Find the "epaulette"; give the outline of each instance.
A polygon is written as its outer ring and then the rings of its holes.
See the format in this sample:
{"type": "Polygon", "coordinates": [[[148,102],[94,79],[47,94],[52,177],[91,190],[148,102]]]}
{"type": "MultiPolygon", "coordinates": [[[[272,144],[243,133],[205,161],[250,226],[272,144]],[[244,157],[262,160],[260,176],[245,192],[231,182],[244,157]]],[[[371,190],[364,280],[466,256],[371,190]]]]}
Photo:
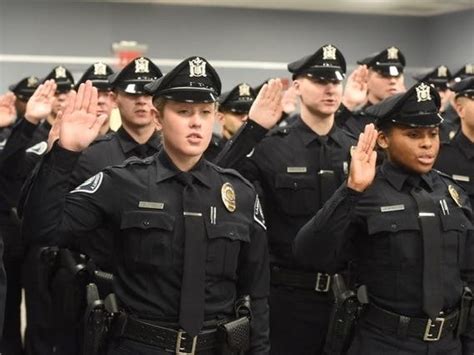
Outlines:
{"type": "Polygon", "coordinates": [[[124,161],[122,164],[114,165],[113,164],[112,168],[124,168],[128,166],[137,165],[150,165],[154,160],[154,156],[146,157],[148,158],[141,159],[135,156],[132,156],[124,161]]]}
{"type": "Polygon", "coordinates": [[[241,180],[246,184],[253,189],[254,189],[254,187],[252,183],[244,177],[238,172],[236,170],[227,168],[223,168],[211,162],[208,162],[210,165],[212,167],[217,171],[220,173],[227,175],[230,175],[237,178],[241,180]]]}
{"type": "Polygon", "coordinates": [[[452,176],[449,175],[443,172],[436,169],[431,169],[433,170],[437,173],[443,178],[445,178],[451,181],[451,182],[455,182],[456,184],[456,180],[453,179],[452,176]]]}
{"type": "Polygon", "coordinates": [[[357,141],[358,139],[359,138],[355,136],[352,132],[348,131],[343,128],[340,128],[340,129],[344,134],[353,139],[357,141]]]}
{"type": "Polygon", "coordinates": [[[99,137],[94,140],[90,145],[91,146],[104,141],[109,141],[114,137],[115,133],[116,132],[110,132],[105,135],[99,137]]]}
{"type": "Polygon", "coordinates": [[[278,135],[283,136],[288,135],[290,131],[291,127],[292,126],[285,126],[281,127],[280,126],[272,128],[268,134],[268,136],[278,135]]]}

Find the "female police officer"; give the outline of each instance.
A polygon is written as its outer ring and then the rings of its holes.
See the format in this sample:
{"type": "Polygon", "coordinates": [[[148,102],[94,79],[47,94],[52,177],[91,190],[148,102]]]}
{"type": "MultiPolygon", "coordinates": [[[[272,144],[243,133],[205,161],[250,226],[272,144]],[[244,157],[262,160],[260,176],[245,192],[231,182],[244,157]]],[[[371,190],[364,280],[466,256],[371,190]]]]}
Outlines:
{"type": "Polygon", "coordinates": [[[221,353],[220,344],[225,337],[232,342],[232,330],[221,333],[223,323],[227,325],[236,318],[235,303],[240,296],[249,295],[251,300],[250,353],[264,354],[268,352],[268,313],[267,300],[269,277],[265,227],[258,198],[252,186],[235,172],[222,169],[201,158],[210,141],[216,110],[215,102],[221,86],[217,73],[204,58],[193,57],[185,60],[165,76],[149,86],[157,109],[163,137],[163,150],[148,159],[130,161],[123,165],[105,169],[69,193],[67,189],[69,176],[80,154],[95,138],[104,118],[96,118],[97,93],[90,83],[81,86],[76,94],[72,95],[62,116],[59,140],[41,163],[30,189],[24,212],[24,234],[31,243],[63,242],[67,235],[79,236],[99,226],[106,226],[114,232],[117,267],[116,293],[122,310],[120,325],[113,334],[115,340],[109,347],[109,354],[152,354],[187,353],[214,354],[221,353]]]}
{"type": "Polygon", "coordinates": [[[472,211],[467,196],[451,179],[432,170],[439,148],[440,97],[431,86],[421,82],[406,92],[388,99],[379,106],[377,111],[379,134],[371,124],[366,127],[353,152],[348,180],[313,218],[300,231],[295,242],[295,254],[304,262],[332,269],[349,248],[355,261],[357,282],[367,285],[369,302],[361,314],[358,329],[347,354],[377,355],[382,354],[472,354],[472,330],[465,330],[470,304],[468,291],[463,292],[465,282],[473,285],[474,275],[472,211]],[[376,171],[374,147],[376,142],[387,154],[388,160],[376,171]]]}

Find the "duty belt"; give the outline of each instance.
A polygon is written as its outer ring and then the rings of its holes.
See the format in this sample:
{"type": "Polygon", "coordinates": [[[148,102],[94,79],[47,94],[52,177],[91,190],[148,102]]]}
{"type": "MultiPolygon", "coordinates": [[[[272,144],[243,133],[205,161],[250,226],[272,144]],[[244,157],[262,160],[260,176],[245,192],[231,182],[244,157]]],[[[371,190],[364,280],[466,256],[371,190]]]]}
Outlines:
{"type": "Polygon", "coordinates": [[[429,342],[437,341],[448,335],[452,335],[457,326],[459,317],[459,310],[446,314],[442,314],[434,320],[422,318],[416,318],[400,315],[381,308],[373,304],[369,304],[362,318],[368,322],[383,330],[395,333],[400,336],[408,336],[420,339],[429,342]]]}
{"type": "Polygon", "coordinates": [[[203,330],[199,335],[192,337],[185,332],[178,330],[157,325],[140,320],[128,316],[122,325],[118,335],[138,342],[157,347],[181,355],[190,354],[194,354],[199,351],[214,349],[218,345],[217,331],[217,327],[209,330],[203,330]]]}
{"type": "Polygon", "coordinates": [[[271,284],[275,285],[279,285],[311,290],[321,293],[327,293],[330,291],[331,279],[331,275],[323,272],[317,272],[311,273],[285,269],[273,266],[271,270],[271,284]]]}

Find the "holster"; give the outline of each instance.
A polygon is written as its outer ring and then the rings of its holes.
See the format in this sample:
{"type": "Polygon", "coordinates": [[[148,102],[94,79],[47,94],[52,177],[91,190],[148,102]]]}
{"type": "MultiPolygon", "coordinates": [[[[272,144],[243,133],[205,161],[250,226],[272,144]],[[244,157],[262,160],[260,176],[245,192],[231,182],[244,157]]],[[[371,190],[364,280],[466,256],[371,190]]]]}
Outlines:
{"type": "Polygon", "coordinates": [[[466,331],[468,324],[470,316],[473,298],[473,294],[469,287],[465,286],[461,299],[459,319],[456,331],[456,336],[458,337],[466,331]]]}
{"type": "Polygon", "coordinates": [[[250,319],[246,316],[235,320],[218,326],[218,337],[222,342],[226,344],[229,350],[233,352],[238,352],[245,351],[249,348],[250,344],[250,319]]]}

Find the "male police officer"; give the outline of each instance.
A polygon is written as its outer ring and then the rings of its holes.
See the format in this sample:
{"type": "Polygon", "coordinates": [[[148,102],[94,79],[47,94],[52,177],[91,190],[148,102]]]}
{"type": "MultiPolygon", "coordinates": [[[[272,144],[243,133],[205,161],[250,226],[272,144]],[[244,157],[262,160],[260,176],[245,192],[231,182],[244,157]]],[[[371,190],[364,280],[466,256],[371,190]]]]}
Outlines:
{"type": "Polygon", "coordinates": [[[334,123],[334,116],[341,102],[342,86],[346,66],[343,54],[334,46],[330,44],[320,47],[316,52],[288,65],[288,69],[293,75],[293,85],[301,103],[301,113],[292,125],[277,129],[255,145],[281,116],[281,88],[272,80],[263,88],[258,96],[266,96],[276,88],[266,112],[257,116],[257,110],[263,97],[257,98],[249,114],[250,118],[241,132],[234,137],[218,158],[217,163],[223,166],[231,166],[236,168],[259,188],[263,190],[263,204],[267,222],[271,259],[271,286],[270,301],[271,315],[270,319],[272,354],[319,354],[324,344],[331,304],[330,290],[331,276],[323,269],[302,266],[292,255],[292,242],[299,229],[324,203],[344,180],[348,165],[349,148],[355,140],[340,129],[334,123]],[[245,157],[252,147],[252,141],[256,148],[245,157]]]}
{"type": "Polygon", "coordinates": [[[347,354],[432,354],[457,355],[473,353],[472,328],[465,334],[472,296],[470,290],[463,288],[466,282],[472,287],[474,280],[474,261],[471,256],[474,250],[472,211],[468,197],[453,180],[432,170],[439,148],[438,126],[442,119],[439,115],[440,99],[436,90],[426,83],[419,83],[406,92],[387,99],[379,108],[377,125],[380,131],[378,135],[372,124],[367,126],[352,154],[350,173],[347,181],[324,206],[299,232],[295,242],[295,254],[303,263],[336,271],[341,260],[354,256],[357,266],[356,273],[357,281],[367,286],[369,303],[360,316],[354,340],[347,354]],[[374,149],[376,142],[385,151],[388,158],[380,168],[376,169],[376,153],[374,149]]]}
{"type": "Polygon", "coordinates": [[[146,160],[139,160],[103,171],[68,194],[70,174],[79,154],[95,137],[104,119],[96,117],[96,95],[89,83],[81,87],[77,95],[73,95],[62,119],[59,141],[45,158],[31,188],[25,208],[25,235],[32,243],[40,243],[88,231],[106,223],[114,230],[117,259],[117,275],[116,292],[123,311],[119,321],[125,321],[115,331],[116,340],[109,350],[109,354],[154,354],[187,353],[219,354],[218,343],[226,342],[230,345],[240,337],[231,321],[237,316],[244,324],[247,317],[235,313],[234,304],[238,297],[248,294],[251,299],[250,354],[268,354],[268,258],[261,207],[251,185],[234,172],[221,169],[201,158],[210,140],[216,112],[215,102],[220,90],[220,79],[207,61],[199,57],[190,57],[148,88],[153,92],[163,135],[163,150],[146,160]],[[216,334],[218,324],[221,331],[228,330],[219,338],[216,334]]]}
{"type": "Polygon", "coordinates": [[[460,117],[461,124],[461,128],[457,135],[449,142],[443,143],[439,156],[434,167],[441,171],[448,174],[460,185],[466,190],[469,195],[472,207],[474,204],[474,77],[462,80],[451,87],[455,94],[455,101],[456,109],[460,117]]]}

